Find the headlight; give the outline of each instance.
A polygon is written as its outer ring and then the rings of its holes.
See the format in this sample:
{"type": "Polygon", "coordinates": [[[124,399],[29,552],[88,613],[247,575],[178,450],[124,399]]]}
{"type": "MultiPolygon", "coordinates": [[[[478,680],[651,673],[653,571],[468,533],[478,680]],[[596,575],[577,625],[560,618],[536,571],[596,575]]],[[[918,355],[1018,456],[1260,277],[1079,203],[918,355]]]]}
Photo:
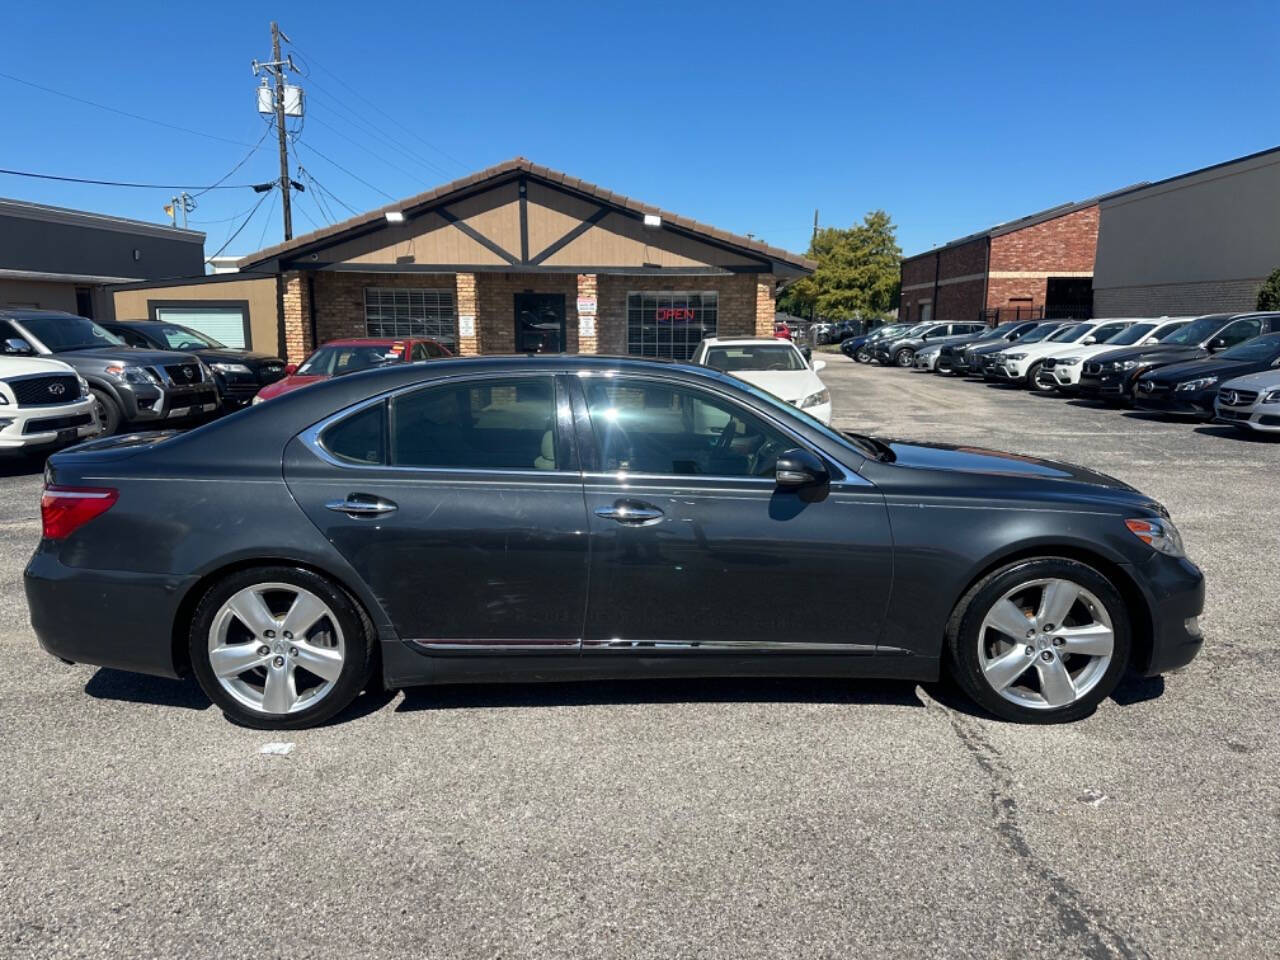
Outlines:
{"type": "Polygon", "coordinates": [[[1212,386],[1218,383],[1219,378],[1216,376],[1208,376],[1178,383],[1175,387],[1175,391],[1195,391],[1204,389],[1212,386]]]}
{"type": "Polygon", "coordinates": [[[799,406],[803,409],[821,405],[829,402],[829,392],[826,388],[821,391],[808,395],[800,402],[799,406]]]}
{"type": "Polygon", "coordinates": [[[1076,356],[1057,360],[1056,363],[1060,366],[1075,366],[1081,364],[1083,361],[1083,357],[1076,356]]]}
{"type": "Polygon", "coordinates": [[[1110,369],[1117,371],[1126,371],[1136,369],[1140,364],[1138,360],[1126,360],[1124,361],[1115,361],[1110,364],[1110,369]]]}
{"type": "Polygon", "coordinates": [[[87,397],[90,393],[90,387],[88,381],[81,375],[77,374],[77,378],[79,385],[82,397],[87,397]]]}
{"type": "Polygon", "coordinates": [[[1264,403],[1280,403],[1280,390],[1273,390],[1268,392],[1263,396],[1262,401],[1264,403]]]}
{"type": "Polygon", "coordinates": [[[113,364],[105,367],[105,372],[114,378],[130,384],[147,384],[161,386],[159,379],[144,367],[128,365],[113,364]]]}
{"type": "Polygon", "coordinates": [[[251,370],[247,365],[238,363],[217,362],[213,362],[208,365],[214,371],[224,374],[252,374],[251,370]]]}
{"type": "Polygon", "coordinates": [[[1008,361],[1021,361],[1027,357],[1027,353],[1004,353],[1000,355],[1003,360],[1008,361]]]}
{"type": "Polygon", "coordinates": [[[251,405],[255,405],[264,402],[264,398],[256,394],[251,401],[251,405]]]}
{"type": "Polygon", "coordinates": [[[1171,520],[1165,519],[1143,519],[1127,519],[1124,524],[1133,534],[1157,551],[1172,557],[1185,557],[1185,552],[1181,536],[1171,520]]]}

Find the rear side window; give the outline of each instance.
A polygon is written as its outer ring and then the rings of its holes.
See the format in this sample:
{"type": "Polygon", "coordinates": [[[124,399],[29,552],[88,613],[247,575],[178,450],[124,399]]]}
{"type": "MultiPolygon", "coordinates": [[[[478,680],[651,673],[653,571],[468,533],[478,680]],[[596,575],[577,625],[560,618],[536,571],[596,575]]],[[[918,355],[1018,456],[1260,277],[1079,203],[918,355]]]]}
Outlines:
{"type": "Polygon", "coordinates": [[[1257,318],[1239,320],[1231,324],[1222,331],[1218,338],[1224,341],[1225,346],[1230,347],[1257,336],[1261,333],[1261,320],[1257,318]]]}
{"type": "Polygon", "coordinates": [[[549,376],[472,381],[429,387],[392,399],[389,462],[394,466],[427,468],[552,470],[559,469],[555,431],[554,381],[549,376]]]}
{"type": "Polygon", "coordinates": [[[352,464],[379,465],[385,463],[385,403],[378,403],[359,411],[327,428],[320,437],[322,446],[338,459],[352,464]]]}

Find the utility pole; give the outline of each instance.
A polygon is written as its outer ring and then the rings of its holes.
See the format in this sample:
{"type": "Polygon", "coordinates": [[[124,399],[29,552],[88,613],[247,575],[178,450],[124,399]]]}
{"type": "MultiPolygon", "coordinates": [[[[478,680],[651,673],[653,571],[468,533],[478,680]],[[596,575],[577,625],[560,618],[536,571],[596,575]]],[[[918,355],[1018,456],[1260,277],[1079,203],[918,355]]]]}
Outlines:
{"type": "Polygon", "coordinates": [[[274,114],[278,137],[280,172],[279,182],[282,198],[284,237],[285,241],[292,240],[291,193],[291,183],[289,175],[285,118],[285,68],[296,70],[290,57],[286,60],[281,59],[280,43],[282,34],[276,21],[271,23],[272,47],[272,58],[269,63],[252,62],[255,75],[260,67],[272,76],[274,85],[273,96],[274,114]]]}
{"type": "Polygon", "coordinates": [[[819,229],[819,210],[815,207],[812,240],[816,241],[816,237],[819,229]]]}

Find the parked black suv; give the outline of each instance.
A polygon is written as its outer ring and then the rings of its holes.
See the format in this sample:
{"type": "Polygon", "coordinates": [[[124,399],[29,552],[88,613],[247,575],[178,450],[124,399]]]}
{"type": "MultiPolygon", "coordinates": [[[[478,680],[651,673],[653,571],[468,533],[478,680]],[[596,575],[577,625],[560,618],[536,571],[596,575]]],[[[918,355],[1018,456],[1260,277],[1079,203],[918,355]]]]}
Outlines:
{"type": "Polygon", "coordinates": [[[1178,362],[1203,359],[1263,334],[1280,331],[1280,313],[1221,313],[1201,316],[1159,343],[1109,351],[1084,362],[1078,392],[1085,398],[1128,402],[1132,400],[1138,380],[1146,371],[1178,362]]]}
{"type": "Polygon", "coordinates": [[[210,414],[218,409],[219,397],[211,370],[199,359],[189,353],[132,348],[88,318],[57,311],[17,309],[0,309],[0,343],[5,351],[38,355],[53,355],[72,366],[89,384],[105,434],[112,434],[123,426],[142,430],[210,414]],[[27,348],[15,350],[7,343],[11,340],[25,342],[27,348]]]}
{"type": "Polygon", "coordinates": [[[1169,413],[1194,415],[1203,419],[1212,419],[1215,415],[1215,400],[1221,382],[1238,377],[1265,372],[1280,366],[1280,332],[1254,338],[1208,358],[1170,364],[1145,373],[1138,379],[1134,399],[1137,408],[1169,413]]]}
{"type": "Polygon", "coordinates": [[[275,355],[229,347],[203,333],[175,323],[157,320],[127,320],[101,323],[103,327],[130,346],[146,349],[174,350],[192,353],[201,358],[213,372],[223,406],[229,410],[248,405],[261,388],[284,377],[285,361],[275,355]]]}
{"type": "Polygon", "coordinates": [[[1038,325],[1039,321],[1009,321],[961,340],[943,345],[934,371],[943,375],[957,374],[964,375],[967,371],[966,351],[971,346],[976,348],[998,344],[1003,345],[1017,340],[1034,329],[1038,325]]]}
{"type": "Polygon", "coordinates": [[[1024,344],[1036,343],[1046,339],[1065,325],[1077,321],[1065,320],[1050,320],[1048,321],[1034,321],[1028,329],[1022,329],[1018,336],[1007,342],[1003,339],[980,343],[969,344],[953,362],[953,371],[961,375],[970,376],[980,376],[987,380],[996,380],[995,363],[995,356],[1013,342],[1024,344]]]}

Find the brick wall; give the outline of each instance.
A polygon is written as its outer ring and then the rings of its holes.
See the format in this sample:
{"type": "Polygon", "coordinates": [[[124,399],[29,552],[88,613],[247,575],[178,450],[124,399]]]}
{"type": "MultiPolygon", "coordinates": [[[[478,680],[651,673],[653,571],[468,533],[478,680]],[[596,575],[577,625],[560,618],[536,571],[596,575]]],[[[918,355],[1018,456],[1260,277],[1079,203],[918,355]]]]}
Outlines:
{"type": "MultiPolygon", "coordinates": [[[[626,300],[629,292],[658,291],[716,291],[718,295],[718,336],[756,336],[759,329],[757,314],[759,292],[755,274],[740,274],[729,276],[629,276],[599,275],[598,315],[597,319],[598,349],[601,354],[627,354],[626,300]]],[[[772,314],[768,319],[768,334],[772,333],[772,314]]]]}
{"type": "MultiPolygon", "coordinates": [[[[455,275],[455,296],[456,312],[458,317],[471,316],[473,325],[477,314],[476,299],[476,278],[474,274],[468,273],[460,273],[455,275]]],[[[478,354],[478,337],[474,335],[463,337],[460,332],[458,343],[458,354],[471,356],[478,354]]]]}
{"type": "Polygon", "coordinates": [[[775,308],[776,303],[775,282],[771,277],[762,280],[758,279],[756,284],[755,331],[758,336],[772,336],[774,330],[775,308]]]}
{"type": "Polygon", "coordinates": [[[1257,294],[1265,278],[1241,280],[1195,282],[1161,285],[1105,288],[1094,290],[1094,315],[1102,317],[1113,316],[1192,316],[1218,312],[1255,310],[1257,294]]]}
{"type": "Polygon", "coordinates": [[[1099,214],[1097,204],[1075,212],[992,238],[990,271],[1029,271],[1053,273],[1093,272],[1096,252],[1099,214]]]}
{"type": "Polygon", "coordinates": [[[321,343],[334,339],[366,336],[365,313],[365,287],[392,287],[422,289],[455,288],[455,277],[451,274],[386,274],[331,272],[317,271],[315,275],[315,307],[317,335],[321,343]]]}
{"type": "MultiPolygon", "coordinates": [[[[577,278],[577,296],[583,298],[598,298],[598,280],[596,274],[580,274],[577,278]]],[[[577,348],[578,352],[586,354],[594,354],[598,352],[598,326],[596,336],[584,336],[579,332],[577,348]]],[[[572,308],[576,311],[576,301],[572,308]]],[[[596,319],[598,324],[598,313],[596,319]]]]}
{"type": "Polygon", "coordinates": [[[299,363],[313,350],[310,321],[310,303],[307,279],[301,272],[286,272],[277,279],[280,303],[281,320],[284,330],[285,359],[289,362],[299,363]]]}
{"type": "Polygon", "coordinates": [[[919,322],[922,304],[933,303],[931,319],[939,321],[965,321],[978,319],[983,303],[982,291],[986,268],[987,242],[985,236],[972,241],[925,254],[903,261],[901,272],[903,289],[898,316],[902,322],[919,322]],[[935,258],[938,284],[935,296],[935,258]]]}
{"type": "Polygon", "coordinates": [[[565,299],[566,321],[565,352],[578,353],[578,322],[576,306],[579,285],[575,274],[476,273],[476,305],[478,348],[481,353],[492,354],[511,353],[515,351],[515,322],[514,297],[516,293],[561,294],[565,299]]]}

